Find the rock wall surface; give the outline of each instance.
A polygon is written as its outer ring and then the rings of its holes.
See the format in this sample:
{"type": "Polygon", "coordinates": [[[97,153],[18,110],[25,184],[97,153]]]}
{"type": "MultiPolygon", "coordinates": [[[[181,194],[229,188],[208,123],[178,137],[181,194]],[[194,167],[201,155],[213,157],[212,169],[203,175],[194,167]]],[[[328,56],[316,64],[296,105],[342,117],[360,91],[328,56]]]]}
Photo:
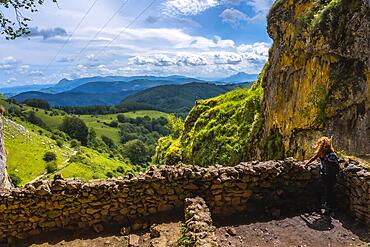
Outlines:
{"type": "Polygon", "coordinates": [[[11,188],[12,186],[12,184],[8,175],[6,167],[6,157],[7,157],[5,148],[4,143],[3,121],[3,119],[1,115],[0,116],[0,188],[11,188]]]}
{"type": "Polygon", "coordinates": [[[216,229],[213,225],[210,211],[204,199],[200,197],[194,198],[185,198],[185,224],[186,230],[184,233],[185,237],[189,239],[191,243],[191,246],[198,247],[219,247],[215,234],[215,229],[216,229]]]}
{"type": "MultiPolygon", "coordinates": [[[[153,167],[144,174],[118,179],[85,182],[78,180],[65,180],[58,176],[52,181],[38,181],[19,189],[4,190],[0,192],[0,240],[22,238],[56,229],[66,228],[75,229],[93,227],[97,224],[116,222],[123,225],[128,225],[137,230],[150,224],[150,217],[158,214],[184,210],[184,199],[200,196],[204,199],[213,215],[228,215],[237,213],[273,215],[275,217],[290,211],[295,211],[313,207],[317,199],[317,193],[319,189],[318,177],[318,163],[305,167],[303,162],[298,162],[293,159],[289,158],[281,161],[273,161],[242,163],[234,167],[213,166],[206,168],[188,165],[153,167]]],[[[370,222],[369,194],[370,190],[370,172],[350,162],[342,165],[348,167],[342,170],[339,189],[341,205],[348,205],[354,214],[364,220],[370,222]]]]}
{"type": "Polygon", "coordinates": [[[264,98],[264,144],[265,158],[269,159],[278,157],[293,156],[300,159],[309,157],[312,153],[313,143],[322,135],[333,136],[335,147],[354,155],[370,155],[369,139],[370,133],[370,5],[369,1],[351,0],[276,0],[268,17],[268,33],[274,42],[269,55],[269,65],[263,78],[264,98]]]}

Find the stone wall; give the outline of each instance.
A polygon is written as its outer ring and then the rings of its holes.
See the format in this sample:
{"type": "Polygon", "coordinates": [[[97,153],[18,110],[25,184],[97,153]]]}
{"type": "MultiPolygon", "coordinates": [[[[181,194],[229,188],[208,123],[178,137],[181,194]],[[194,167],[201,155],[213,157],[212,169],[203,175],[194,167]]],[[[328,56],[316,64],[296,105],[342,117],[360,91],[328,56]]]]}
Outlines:
{"type": "Polygon", "coordinates": [[[219,247],[215,234],[215,228],[212,223],[211,213],[204,199],[200,197],[194,198],[185,198],[185,208],[184,212],[185,218],[185,229],[184,236],[191,242],[191,246],[198,247],[219,247]]]}
{"type": "MultiPolygon", "coordinates": [[[[319,171],[317,162],[305,168],[304,162],[298,162],[292,159],[287,159],[283,161],[273,161],[242,163],[234,167],[213,166],[206,168],[182,165],[176,167],[172,166],[151,167],[148,172],[136,176],[130,175],[124,178],[99,181],[84,182],[80,180],[65,180],[59,177],[55,177],[54,181],[39,181],[19,189],[5,190],[0,192],[0,240],[15,238],[22,238],[59,228],[76,229],[85,228],[106,222],[116,222],[123,225],[127,224],[133,226],[137,229],[148,225],[150,217],[159,213],[168,213],[179,210],[184,210],[184,199],[200,196],[205,200],[213,215],[226,215],[240,212],[249,213],[263,213],[267,215],[277,216],[288,211],[303,210],[314,206],[317,196],[319,171]]],[[[342,200],[350,202],[350,207],[358,217],[370,222],[369,197],[369,172],[347,162],[347,167],[342,173],[342,189],[349,198],[342,200]]]]}

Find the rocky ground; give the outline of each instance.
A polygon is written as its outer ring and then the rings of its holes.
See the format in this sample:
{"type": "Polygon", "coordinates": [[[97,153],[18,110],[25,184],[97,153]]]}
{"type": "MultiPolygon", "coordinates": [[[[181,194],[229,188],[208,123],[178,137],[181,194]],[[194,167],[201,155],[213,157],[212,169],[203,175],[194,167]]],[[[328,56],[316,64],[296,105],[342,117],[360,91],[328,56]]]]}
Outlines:
{"type": "MultiPolygon", "coordinates": [[[[238,247],[255,246],[261,247],[282,246],[286,247],[290,246],[313,247],[319,246],[336,247],[359,246],[370,247],[370,228],[350,217],[340,214],[325,217],[317,213],[313,212],[304,214],[285,217],[276,220],[266,219],[248,219],[242,216],[222,219],[216,219],[214,223],[216,227],[216,236],[221,247],[228,246],[238,247]]],[[[156,225],[154,230],[123,236],[117,233],[119,229],[111,229],[107,232],[100,233],[84,232],[55,232],[46,236],[33,239],[26,243],[19,243],[15,246],[47,247],[52,246],[85,247],[111,247],[142,246],[165,247],[174,247],[180,233],[179,222],[173,220],[166,223],[156,225]],[[161,235],[158,237],[158,231],[161,235]]]]}
{"type": "Polygon", "coordinates": [[[338,214],[333,216],[324,216],[315,212],[294,216],[282,218],[277,220],[272,220],[255,222],[254,220],[249,220],[241,218],[237,220],[233,219],[223,220],[216,222],[217,227],[216,234],[220,247],[229,246],[238,247],[253,246],[266,247],[277,246],[286,247],[290,246],[311,247],[327,246],[326,247],[370,246],[370,227],[342,214],[338,214]]]}

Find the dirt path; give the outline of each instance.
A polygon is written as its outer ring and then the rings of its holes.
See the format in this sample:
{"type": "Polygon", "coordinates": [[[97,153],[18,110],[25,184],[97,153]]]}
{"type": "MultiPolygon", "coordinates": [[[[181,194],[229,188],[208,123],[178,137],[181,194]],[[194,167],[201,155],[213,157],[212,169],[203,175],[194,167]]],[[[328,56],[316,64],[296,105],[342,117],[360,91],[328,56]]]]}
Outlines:
{"type": "Polygon", "coordinates": [[[163,247],[175,247],[176,241],[178,240],[180,232],[179,226],[179,222],[174,222],[170,223],[165,223],[157,225],[156,228],[160,234],[160,236],[152,239],[149,232],[143,232],[126,236],[115,235],[111,236],[108,235],[104,236],[98,236],[98,234],[92,233],[88,233],[80,235],[79,233],[70,235],[71,234],[66,234],[66,239],[62,239],[62,236],[59,234],[54,235],[49,241],[46,239],[44,243],[30,244],[20,244],[16,246],[44,247],[62,247],[66,246],[71,247],[117,247],[140,246],[163,247]]]}
{"type": "Polygon", "coordinates": [[[359,223],[348,217],[341,215],[334,217],[327,216],[325,217],[317,213],[305,214],[277,220],[272,220],[264,222],[257,222],[233,224],[230,222],[232,226],[221,226],[217,228],[216,233],[219,243],[221,247],[229,246],[242,247],[252,246],[267,247],[277,246],[286,247],[292,246],[321,247],[328,246],[326,247],[370,246],[370,234],[369,227],[359,223]]]}
{"type": "MultiPolygon", "coordinates": [[[[370,231],[369,226],[366,226],[350,217],[340,214],[333,217],[324,217],[316,212],[307,214],[290,216],[276,220],[258,219],[251,220],[242,216],[232,218],[230,217],[223,219],[215,219],[216,233],[220,247],[294,247],[348,247],[353,246],[370,247],[370,231]]],[[[107,228],[102,233],[75,231],[70,232],[62,231],[58,231],[44,234],[26,242],[17,244],[14,246],[27,247],[62,247],[66,246],[71,247],[126,247],[130,246],[175,247],[176,242],[179,237],[179,217],[175,220],[167,221],[158,221],[166,223],[159,223],[155,228],[160,232],[160,236],[155,238],[151,238],[149,230],[125,236],[120,235],[120,226],[115,226],[107,228]]]]}

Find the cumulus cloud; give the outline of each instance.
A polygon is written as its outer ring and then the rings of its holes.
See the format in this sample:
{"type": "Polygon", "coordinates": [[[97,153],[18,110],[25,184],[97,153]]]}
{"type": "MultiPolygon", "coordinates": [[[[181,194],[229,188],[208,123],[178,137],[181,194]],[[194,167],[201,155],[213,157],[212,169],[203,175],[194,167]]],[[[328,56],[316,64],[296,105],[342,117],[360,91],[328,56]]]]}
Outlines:
{"type": "Polygon", "coordinates": [[[136,56],[129,59],[129,65],[137,65],[141,66],[146,65],[152,65],[160,67],[171,66],[175,65],[182,66],[200,66],[207,65],[208,63],[207,59],[201,56],[194,54],[175,54],[168,56],[170,55],[162,54],[153,54],[155,55],[143,56],[136,56]]]}
{"type": "Polygon", "coordinates": [[[108,68],[106,65],[99,65],[97,68],[99,73],[105,75],[113,75],[117,73],[117,71],[113,69],[108,68]]]}
{"type": "Polygon", "coordinates": [[[202,66],[207,65],[209,64],[206,58],[202,57],[203,56],[193,55],[187,55],[179,57],[176,64],[181,66],[185,65],[186,66],[202,66]]]}
{"type": "Polygon", "coordinates": [[[226,9],[220,14],[220,18],[221,16],[223,22],[236,26],[240,24],[240,23],[244,21],[248,21],[250,19],[247,15],[240,11],[236,9],[232,8],[228,9],[226,9]]]}
{"type": "Polygon", "coordinates": [[[264,42],[256,42],[258,43],[250,44],[243,44],[237,47],[238,54],[239,53],[242,57],[244,62],[248,64],[257,68],[263,66],[267,60],[268,58],[269,49],[270,45],[264,42]]]}
{"type": "Polygon", "coordinates": [[[29,74],[30,76],[35,77],[42,77],[44,75],[42,71],[31,71],[29,74]]]}
{"type": "Polygon", "coordinates": [[[53,28],[47,29],[40,29],[37,27],[33,27],[29,29],[31,33],[26,36],[31,37],[36,37],[40,36],[43,37],[43,40],[46,40],[53,37],[60,36],[67,36],[67,34],[66,30],[60,27],[53,28]]]}
{"type": "Polygon", "coordinates": [[[179,15],[187,16],[192,15],[196,15],[209,9],[217,6],[224,5],[229,5],[231,4],[236,6],[244,2],[252,8],[256,15],[256,17],[261,16],[265,16],[268,12],[274,0],[166,0],[163,4],[163,13],[170,16],[179,15]]]}
{"type": "Polygon", "coordinates": [[[217,64],[238,64],[242,62],[242,58],[239,54],[230,52],[219,52],[215,54],[214,55],[214,63],[217,64]]]}
{"type": "Polygon", "coordinates": [[[19,61],[12,56],[7,56],[9,57],[5,57],[1,60],[0,61],[0,70],[13,70],[17,68],[17,67],[20,63],[20,61],[19,61]]]}
{"type": "Polygon", "coordinates": [[[146,56],[139,56],[133,57],[129,59],[129,64],[132,65],[146,65],[151,64],[157,66],[168,66],[175,65],[176,63],[176,59],[174,58],[172,58],[164,54],[154,54],[156,55],[146,56]]]}
{"type": "Polygon", "coordinates": [[[164,10],[163,12],[167,15],[186,15],[184,16],[191,15],[196,15],[208,9],[216,6],[220,4],[220,0],[166,0],[164,3],[164,10]]]}

